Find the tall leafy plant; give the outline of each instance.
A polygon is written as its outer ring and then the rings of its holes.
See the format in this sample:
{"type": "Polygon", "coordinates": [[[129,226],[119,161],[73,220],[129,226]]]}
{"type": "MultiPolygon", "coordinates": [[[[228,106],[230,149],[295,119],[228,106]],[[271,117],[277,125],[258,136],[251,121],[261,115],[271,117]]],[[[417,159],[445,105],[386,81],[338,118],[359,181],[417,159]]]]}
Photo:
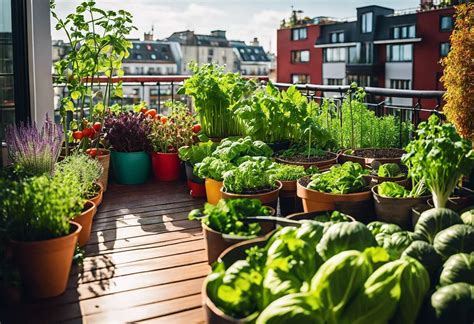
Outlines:
{"type": "Polygon", "coordinates": [[[418,138],[407,145],[406,149],[407,153],[402,157],[402,161],[409,167],[409,176],[413,178],[424,179],[426,186],[430,189],[433,196],[433,201],[436,208],[440,208],[445,207],[449,197],[455,188],[458,182],[463,175],[469,174],[470,170],[474,167],[474,150],[471,149],[472,143],[462,139],[453,125],[446,123],[444,125],[436,115],[432,115],[427,122],[421,122],[416,132],[418,138]]]}
{"type": "MultiPolygon", "coordinates": [[[[90,146],[98,146],[100,138],[96,132],[101,130],[102,122],[104,118],[112,96],[122,97],[122,82],[113,83],[113,76],[123,77],[122,60],[130,55],[128,51],[132,43],[126,39],[132,29],[136,29],[132,24],[132,16],[129,12],[122,10],[104,10],[97,7],[95,1],[86,1],[77,6],[75,12],[68,15],[64,18],[60,18],[55,11],[56,7],[55,1],[51,0],[50,4],[52,16],[56,21],[55,29],[63,31],[69,43],[70,49],[64,58],[55,63],[55,68],[57,76],[55,83],[64,84],[69,93],[60,100],[60,112],[64,133],[76,130],[82,132],[80,136],[74,138],[80,141],[80,148],[85,149],[90,146]],[[77,118],[68,123],[67,112],[73,113],[77,118]],[[102,76],[106,76],[106,82],[101,84],[98,78],[102,76]],[[94,121],[99,123],[91,127],[94,121]]],[[[66,154],[69,150],[69,137],[66,135],[66,154]]]]}
{"type": "Polygon", "coordinates": [[[442,61],[444,68],[444,73],[441,79],[446,90],[444,97],[446,103],[443,110],[448,120],[454,124],[460,135],[467,139],[474,140],[474,68],[474,3],[467,3],[456,6],[456,16],[455,27],[450,37],[451,48],[449,54],[442,61]]]}
{"type": "Polygon", "coordinates": [[[210,137],[216,137],[221,138],[232,136],[241,135],[242,131],[234,112],[241,99],[246,97],[252,93],[256,86],[255,81],[243,79],[238,73],[225,73],[224,68],[213,64],[205,64],[200,66],[194,63],[189,65],[193,75],[185,81],[183,86],[178,91],[179,94],[185,94],[193,97],[194,101],[194,106],[205,134],[210,137]]]}

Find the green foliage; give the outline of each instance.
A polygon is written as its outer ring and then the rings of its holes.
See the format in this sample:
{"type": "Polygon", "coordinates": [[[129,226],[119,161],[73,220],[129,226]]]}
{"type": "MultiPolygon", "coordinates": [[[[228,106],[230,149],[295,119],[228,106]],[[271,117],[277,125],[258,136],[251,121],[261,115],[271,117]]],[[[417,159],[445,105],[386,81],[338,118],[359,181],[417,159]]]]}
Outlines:
{"type": "Polygon", "coordinates": [[[362,88],[357,88],[356,84],[352,84],[350,89],[340,108],[336,107],[334,101],[330,99],[325,99],[321,107],[321,113],[316,117],[321,126],[331,132],[332,136],[336,139],[340,148],[383,148],[404,146],[408,142],[412,127],[411,122],[404,122],[400,125],[399,119],[394,115],[389,115],[381,117],[377,117],[373,111],[368,109],[367,105],[364,103],[366,94],[362,88]],[[400,127],[402,132],[402,141],[400,144],[400,127]]]}
{"type": "Polygon", "coordinates": [[[382,164],[378,169],[377,174],[380,177],[399,177],[403,176],[403,174],[398,163],[386,163],[386,164],[382,164]]]}
{"type": "Polygon", "coordinates": [[[445,260],[454,254],[463,252],[470,253],[474,251],[474,229],[472,226],[463,224],[456,224],[441,231],[436,235],[434,240],[433,245],[438,254],[445,260]]]}
{"type": "Polygon", "coordinates": [[[391,234],[398,232],[402,232],[402,228],[396,224],[387,223],[379,221],[375,221],[368,224],[367,227],[371,232],[375,237],[378,233],[391,234]]]}
{"type": "Polygon", "coordinates": [[[471,209],[468,210],[463,212],[461,215],[461,220],[462,218],[463,223],[469,225],[474,226],[474,209],[472,206],[471,209]]]}
{"type": "Polygon", "coordinates": [[[377,246],[373,235],[365,225],[359,222],[342,222],[331,225],[327,231],[323,235],[317,247],[318,252],[324,260],[326,260],[339,253],[348,249],[362,251],[369,247],[377,246]]]}
{"type": "Polygon", "coordinates": [[[335,165],[330,168],[328,172],[316,174],[311,178],[312,181],[306,186],[310,189],[328,193],[343,194],[358,192],[362,191],[367,185],[367,184],[363,176],[368,174],[369,171],[365,169],[359,164],[348,161],[341,165],[335,165]]]}
{"type": "Polygon", "coordinates": [[[443,208],[434,208],[423,212],[415,226],[414,231],[415,235],[420,239],[432,244],[434,241],[436,235],[441,231],[455,224],[461,224],[462,221],[458,214],[453,211],[449,209],[443,208]]]}
{"type": "Polygon", "coordinates": [[[380,233],[376,235],[376,239],[378,244],[384,248],[389,254],[391,259],[394,260],[399,258],[407,247],[411,244],[413,240],[413,236],[411,232],[403,231],[399,231],[392,234],[380,233]]]}
{"type": "Polygon", "coordinates": [[[442,265],[442,261],[440,257],[436,252],[433,246],[425,241],[415,240],[402,252],[402,257],[408,256],[413,258],[417,260],[426,268],[430,275],[432,283],[436,281],[438,271],[442,265]]]}
{"type": "Polygon", "coordinates": [[[75,176],[54,177],[42,176],[20,179],[0,178],[0,229],[5,232],[8,238],[20,241],[33,241],[50,239],[60,237],[69,234],[70,227],[69,220],[80,214],[84,205],[84,200],[75,176]]]}
{"type": "Polygon", "coordinates": [[[189,161],[190,164],[194,166],[198,163],[202,162],[206,157],[210,156],[217,146],[217,144],[211,141],[201,142],[195,144],[191,146],[183,146],[178,149],[179,157],[182,161],[189,161]]]}
{"type": "Polygon", "coordinates": [[[94,159],[87,155],[78,152],[66,157],[63,161],[56,164],[55,177],[59,179],[72,177],[76,177],[78,187],[84,199],[89,199],[94,197],[98,192],[98,187],[96,183],[103,171],[102,166],[98,160],[94,159]]]}
{"type": "Polygon", "coordinates": [[[263,206],[259,200],[255,199],[235,199],[227,200],[221,199],[216,206],[208,203],[205,204],[204,210],[196,209],[190,212],[188,218],[191,220],[199,219],[210,228],[220,233],[251,237],[256,236],[261,233],[261,226],[257,223],[247,223],[244,221],[246,217],[255,216],[264,216],[269,215],[269,209],[263,206]]]}
{"type": "MultiPolygon", "coordinates": [[[[303,166],[286,164],[276,163],[272,169],[270,170],[273,174],[275,179],[282,181],[294,181],[299,179],[307,175],[309,175],[303,166]]],[[[310,170],[311,173],[314,170],[310,170]]]]}
{"type": "Polygon", "coordinates": [[[455,283],[460,282],[464,282],[469,284],[474,285],[474,251],[469,254],[465,253],[460,253],[450,256],[444,264],[440,276],[440,286],[446,286],[455,283]]]}
{"type": "Polygon", "coordinates": [[[472,306],[474,303],[474,286],[466,283],[456,283],[439,288],[431,297],[431,304],[428,308],[432,308],[435,318],[432,322],[439,323],[471,323],[473,319],[472,306]]]}
{"type": "Polygon", "coordinates": [[[269,165],[269,161],[245,161],[237,167],[225,172],[223,176],[223,186],[226,192],[235,193],[253,193],[270,190],[276,188],[275,177],[271,172],[268,172],[269,165]]]}
{"type": "Polygon", "coordinates": [[[242,133],[235,111],[239,107],[241,100],[249,96],[256,89],[256,82],[243,78],[237,73],[225,73],[224,68],[213,64],[204,64],[200,66],[194,63],[188,67],[194,74],[184,81],[183,87],[178,90],[178,94],[185,94],[193,97],[194,103],[194,107],[198,115],[203,131],[207,136],[212,137],[224,138],[224,137],[241,135],[242,133]]]}
{"type": "Polygon", "coordinates": [[[232,138],[224,139],[221,142],[213,153],[212,156],[226,161],[230,161],[234,162],[237,158],[244,156],[254,156],[271,157],[273,153],[272,149],[268,145],[261,141],[253,141],[249,136],[241,138],[233,139],[232,138]]]}
{"type": "Polygon", "coordinates": [[[440,120],[436,115],[432,115],[427,122],[420,123],[417,132],[418,138],[407,145],[406,149],[407,153],[402,157],[402,161],[409,167],[409,176],[413,178],[424,179],[428,188],[431,190],[435,207],[445,207],[448,199],[462,175],[469,174],[470,170],[474,167],[474,150],[471,149],[471,143],[461,138],[456,132],[455,127],[451,124],[441,124],[440,120]]]}
{"type": "Polygon", "coordinates": [[[224,173],[235,168],[236,168],[232,163],[220,159],[215,157],[210,156],[203,159],[202,162],[196,164],[194,169],[194,173],[201,178],[209,178],[218,181],[222,181],[223,179],[224,173]]]}
{"type": "Polygon", "coordinates": [[[402,186],[394,182],[386,181],[378,185],[377,190],[379,195],[383,197],[400,198],[410,197],[409,196],[410,192],[407,190],[402,186]]]}

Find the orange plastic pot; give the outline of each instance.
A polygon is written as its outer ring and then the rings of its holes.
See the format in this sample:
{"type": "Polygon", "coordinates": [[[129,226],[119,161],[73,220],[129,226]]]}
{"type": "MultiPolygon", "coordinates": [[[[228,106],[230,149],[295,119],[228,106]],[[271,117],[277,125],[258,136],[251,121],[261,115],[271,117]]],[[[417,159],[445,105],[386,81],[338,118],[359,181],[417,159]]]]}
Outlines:
{"type": "Polygon", "coordinates": [[[81,225],[82,229],[79,236],[78,241],[79,246],[84,246],[88,242],[91,232],[92,222],[97,210],[95,203],[91,201],[86,201],[83,211],[80,215],[75,217],[73,221],[81,225]]]}
{"type": "Polygon", "coordinates": [[[372,201],[372,194],[370,190],[362,192],[357,193],[343,194],[336,194],[320,192],[315,190],[309,189],[304,186],[298,181],[297,184],[297,196],[303,200],[303,206],[304,212],[328,211],[336,209],[336,203],[353,203],[367,201],[372,201]]]}
{"type": "Polygon", "coordinates": [[[102,202],[103,198],[104,187],[103,186],[100,182],[95,183],[100,187],[100,188],[96,196],[95,196],[90,199],[89,200],[93,202],[96,206],[96,208],[98,208],[102,202]]]}
{"type": "Polygon", "coordinates": [[[179,180],[180,176],[180,161],[177,153],[170,153],[152,152],[152,166],[154,175],[156,180],[161,181],[174,181],[179,180]]]}
{"type": "Polygon", "coordinates": [[[57,296],[63,293],[66,289],[75,249],[81,229],[81,225],[71,221],[71,233],[62,237],[40,241],[26,242],[12,241],[13,256],[14,260],[18,267],[23,285],[27,293],[34,298],[47,298],[57,296]]]}
{"type": "Polygon", "coordinates": [[[206,177],[205,181],[205,185],[207,200],[208,203],[216,205],[218,202],[222,197],[221,193],[221,189],[223,185],[223,181],[217,181],[206,177]]]}
{"type": "Polygon", "coordinates": [[[257,199],[261,201],[263,205],[272,206],[270,207],[276,208],[277,206],[279,193],[282,187],[282,183],[280,181],[276,181],[276,186],[277,184],[277,188],[267,192],[252,194],[238,194],[224,191],[224,187],[221,187],[220,191],[223,199],[240,199],[244,198],[251,199],[257,199]]]}

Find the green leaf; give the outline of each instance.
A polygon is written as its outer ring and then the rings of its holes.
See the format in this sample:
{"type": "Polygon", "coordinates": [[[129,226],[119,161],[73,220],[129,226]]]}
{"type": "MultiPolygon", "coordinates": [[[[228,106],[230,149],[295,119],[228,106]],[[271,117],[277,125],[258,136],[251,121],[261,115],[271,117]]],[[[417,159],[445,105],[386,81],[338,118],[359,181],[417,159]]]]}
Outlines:
{"type": "Polygon", "coordinates": [[[71,98],[74,100],[76,100],[81,96],[81,92],[76,90],[77,91],[73,91],[71,94],[71,98]]]}

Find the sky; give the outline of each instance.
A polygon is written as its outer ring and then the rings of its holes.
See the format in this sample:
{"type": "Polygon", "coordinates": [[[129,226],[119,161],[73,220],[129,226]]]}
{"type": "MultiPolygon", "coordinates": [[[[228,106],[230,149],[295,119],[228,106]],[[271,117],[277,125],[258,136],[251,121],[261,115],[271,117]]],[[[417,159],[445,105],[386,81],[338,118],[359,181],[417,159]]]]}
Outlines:
{"type": "MultiPolygon", "coordinates": [[[[311,17],[320,16],[326,16],[340,18],[354,17],[356,13],[355,8],[375,4],[396,9],[414,8],[419,4],[419,0],[378,1],[372,0],[367,1],[362,0],[257,0],[116,0],[97,0],[97,7],[114,10],[123,9],[129,11],[134,17],[134,24],[138,29],[130,37],[143,39],[143,33],[151,30],[153,25],[155,38],[162,39],[168,37],[175,31],[190,30],[203,34],[209,34],[211,30],[220,29],[227,31],[227,38],[233,40],[242,40],[248,42],[257,37],[264,48],[273,52],[276,50],[276,32],[281,20],[290,16],[292,6],[297,10],[303,10],[303,15],[311,17]]],[[[60,17],[64,17],[75,9],[73,8],[84,0],[56,0],[57,5],[56,11],[60,17]]],[[[64,35],[52,29],[52,39],[64,39],[64,35]]]]}

